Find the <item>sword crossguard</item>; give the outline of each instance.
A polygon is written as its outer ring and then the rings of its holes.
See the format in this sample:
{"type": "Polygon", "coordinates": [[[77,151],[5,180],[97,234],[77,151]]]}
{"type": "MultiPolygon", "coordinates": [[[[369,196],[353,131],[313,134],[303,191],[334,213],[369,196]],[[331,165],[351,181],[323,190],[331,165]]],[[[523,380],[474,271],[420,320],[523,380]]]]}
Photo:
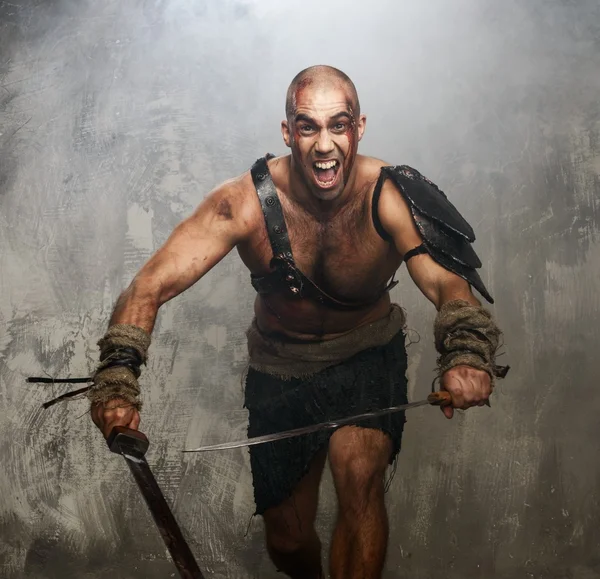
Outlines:
{"type": "Polygon", "coordinates": [[[142,432],[130,429],[123,426],[115,426],[112,430],[106,441],[111,452],[118,454],[122,454],[122,445],[126,445],[133,449],[138,451],[144,456],[149,447],[149,440],[142,432]]]}

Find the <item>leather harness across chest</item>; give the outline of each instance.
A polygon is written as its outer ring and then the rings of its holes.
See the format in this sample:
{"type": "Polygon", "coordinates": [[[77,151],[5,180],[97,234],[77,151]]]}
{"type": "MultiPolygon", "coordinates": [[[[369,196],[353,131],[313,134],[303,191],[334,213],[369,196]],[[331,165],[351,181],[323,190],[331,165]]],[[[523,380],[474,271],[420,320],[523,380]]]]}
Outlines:
{"type": "MultiPolygon", "coordinates": [[[[416,170],[406,165],[383,167],[374,191],[372,205],[372,216],[375,228],[381,237],[388,242],[392,239],[383,228],[377,214],[377,204],[384,181],[390,178],[409,205],[413,219],[423,239],[423,243],[406,253],[402,259],[406,262],[417,254],[427,253],[440,265],[463,278],[474,287],[492,304],[492,300],[476,270],[482,264],[470,245],[475,239],[473,230],[439,188],[416,170]]],[[[264,275],[251,274],[251,283],[258,293],[263,295],[281,293],[293,298],[311,299],[330,308],[340,310],[355,310],[364,308],[375,303],[399,282],[393,279],[372,299],[366,302],[340,300],[326,292],[300,270],[295,263],[281,204],[267,164],[275,155],[268,154],[255,162],[251,169],[251,174],[261,206],[273,255],[270,263],[271,271],[264,275]]]]}
{"type": "Polygon", "coordinates": [[[399,282],[391,280],[376,297],[367,302],[353,302],[340,300],[332,296],[323,290],[297,267],[295,263],[281,204],[267,164],[268,160],[275,156],[269,154],[262,158],[258,159],[251,169],[251,173],[264,216],[269,239],[273,253],[273,257],[270,263],[272,269],[268,274],[261,276],[251,275],[251,283],[259,294],[283,293],[291,297],[312,299],[332,309],[347,310],[360,309],[377,302],[383,295],[399,282]]]}

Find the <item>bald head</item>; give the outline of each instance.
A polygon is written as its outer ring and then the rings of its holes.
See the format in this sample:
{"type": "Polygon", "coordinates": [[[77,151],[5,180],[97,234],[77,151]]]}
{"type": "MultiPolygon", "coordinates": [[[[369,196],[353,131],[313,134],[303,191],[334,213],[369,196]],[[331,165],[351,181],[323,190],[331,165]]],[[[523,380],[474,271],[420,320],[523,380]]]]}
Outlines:
{"type": "Polygon", "coordinates": [[[358,117],[360,114],[360,105],[357,92],[354,84],[350,78],[343,72],[333,67],[324,65],[317,65],[305,69],[296,75],[289,85],[286,97],[286,116],[289,120],[294,116],[296,107],[296,95],[298,91],[309,87],[320,88],[325,87],[338,88],[342,88],[347,92],[353,112],[358,117]]]}

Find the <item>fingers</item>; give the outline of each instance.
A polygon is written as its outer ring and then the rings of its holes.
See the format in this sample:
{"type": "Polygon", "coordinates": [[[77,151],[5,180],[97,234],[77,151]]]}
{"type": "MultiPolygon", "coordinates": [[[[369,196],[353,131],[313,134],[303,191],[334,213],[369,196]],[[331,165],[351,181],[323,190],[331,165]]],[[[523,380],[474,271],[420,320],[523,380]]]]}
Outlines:
{"type": "Polygon", "coordinates": [[[465,387],[462,380],[456,374],[449,371],[444,375],[444,379],[442,384],[442,388],[450,393],[452,397],[452,405],[444,408],[447,409],[465,409],[469,407],[469,403],[467,402],[465,397],[469,395],[469,389],[465,387]]]}
{"type": "Polygon", "coordinates": [[[475,406],[486,406],[491,390],[490,376],[486,372],[467,366],[457,366],[445,372],[442,378],[442,388],[450,393],[452,397],[452,405],[442,409],[446,417],[450,419],[454,414],[454,409],[466,410],[475,406]]]}
{"type": "Polygon", "coordinates": [[[113,429],[117,426],[122,426],[136,430],[139,425],[140,420],[139,413],[136,409],[132,408],[128,414],[124,415],[117,415],[110,420],[104,423],[103,427],[101,429],[105,438],[108,438],[113,429]]]}
{"type": "Polygon", "coordinates": [[[108,438],[113,428],[117,426],[124,426],[133,429],[139,428],[140,418],[138,410],[128,402],[120,399],[114,399],[103,404],[101,403],[93,405],[91,409],[91,416],[93,421],[102,432],[105,438],[108,438]]]}
{"type": "Polygon", "coordinates": [[[133,430],[138,430],[141,418],[140,415],[139,411],[136,411],[128,427],[129,428],[133,430]]]}

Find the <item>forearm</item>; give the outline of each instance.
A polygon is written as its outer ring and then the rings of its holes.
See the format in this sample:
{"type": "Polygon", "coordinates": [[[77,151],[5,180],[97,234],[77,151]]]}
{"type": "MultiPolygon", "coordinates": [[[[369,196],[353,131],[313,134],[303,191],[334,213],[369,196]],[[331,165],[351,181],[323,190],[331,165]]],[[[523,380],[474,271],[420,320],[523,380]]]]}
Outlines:
{"type": "Polygon", "coordinates": [[[144,278],[138,276],[134,279],[126,290],[122,292],[117,301],[108,326],[119,324],[127,324],[139,327],[146,331],[149,335],[152,333],[161,303],[160,298],[160,287],[150,281],[145,281],[144,278]]]}
{"type": "Polygon", "coordinates": [[[98,343],[100,350],[100,362],[94,377],[94,385],[87,394],[93,406],[99,403],[103,404],[114,399],[118,399],[139,410],[141,406],[139,399],[140,389],[137,379],[140,374],[140,366],[146,363],[147,353],[159,306],[160,290],[156,283],[139,273],[127,289],[119,297],[110,320],[108,330],[98,343]]]}
{"type": "Polygon", "coordinates": [[[106,333],[98,342],[100,350],[99,363],[88,396],[97,415],[97,423],[106,426],[106,410],[96,410],[114,398],[138,410],[141,406],[139,378],[141,374],[141,367],[146,363],[152,334],[160,307],[195,283],[230,251],[241,240],[253,229],[253,222],[244,212],[245,204],[239,184],[229,184],[219,188],[203,202],[194,214],[177,226],[166,242],[141,269],[129,286],[119,297],[112,313],[106,333]]]}
{"type": "Polygon", "coordinates": [[[454,276],[450,279],[445,276],[447,278],[438,282],[434,295],[434,304],[438,312],[443,305],[455,300],[463,300],[474,306],[481,306],[481,302],[474,296],[469,285],[464,279],[454,276]]]}
{"type": "Polygon", "coordinates": [[[463,300],[474,306],[481,306],[479,300],[474,296],[468,283],[462,278],[439,265],[428,255],[420,255],[411,259],[407,265],[410,276],[423,294],[439,311],[443,305],[455,300],[463,300]]]}

